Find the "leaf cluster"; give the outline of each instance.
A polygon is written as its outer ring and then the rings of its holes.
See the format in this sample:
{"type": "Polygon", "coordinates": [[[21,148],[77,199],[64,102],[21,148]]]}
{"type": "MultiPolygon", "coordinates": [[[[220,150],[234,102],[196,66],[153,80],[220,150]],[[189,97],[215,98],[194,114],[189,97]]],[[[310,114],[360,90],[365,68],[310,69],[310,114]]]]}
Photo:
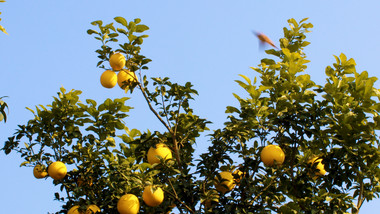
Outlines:
{"type": "Polygon", "coordinates": [[[5,123],[7,120],[7,112],[6,114],[5,109],[8,109],[8,107],[7,103],[2,100],[2,99],[6,97],[7,96],[2,96],[4,97],[0,97],[0,121],[4,120],[5,123]]]}
{"type": "Polygon", "coordinates": [[[86,32],[90,35],[95,34],[94,38],[102,42],[101,48],[95,51],[99,54],[100,61],[96,64],[102,68],[106,68],[103,63],[108,61],[113,49],[111,46],[111,43],[119,42],[117,49],[115,49],[116,52],[125,53],[127,60],[127,66],[130,71],[134,72],[140,69],[148,69],[147,65],[151,60],[140,54],[143,41],[148,35],[142,33],[149,29],[149,27],[141,23],[140,25],[141,19],[137,18],[132,21],[128,22],[125,18],[121,17],[115,17],[114,20],[122,26],[119,28],[114,26],[114,23],[103,25],[103,21],[100,20],[90,23],[95,26],[98,26],[99,30],[90,29],[86,32]],[[119,39],[119,35],[125,36],[126,42],[120,44],[119,39]]]}

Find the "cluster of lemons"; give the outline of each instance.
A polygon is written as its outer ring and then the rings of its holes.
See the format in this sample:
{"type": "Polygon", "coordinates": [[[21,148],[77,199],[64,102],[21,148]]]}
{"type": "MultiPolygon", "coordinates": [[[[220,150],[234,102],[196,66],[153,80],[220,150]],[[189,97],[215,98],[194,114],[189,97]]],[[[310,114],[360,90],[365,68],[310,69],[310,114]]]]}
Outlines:
{"type": "Polygon", "coordinates": [[[109,59],[109,63],[112,69],[113,70],[107,70],[103,72],[100,78],[101,85],[106,88],[112,88],[117,84],[118,84],[120,88],[124,89],[126,85],[129,85],[134,82],[137,81],[137,77],[135,73],[131,71],[124,69],[124,68],[126,64],[126,59],[124,55],[120,53],[113,53],[109,59]],[[118,74],[115,73],[118,72],[118,74]]]}
{"type": "MultiPolygon", "coordinates": [[[[233,172],[227,171],[223,171],[219,173],[220,180],[216,176],[215,189],[224,194],[232,190],[235,186],[240,184],[240,180],[244,174],[238,169],[233,172]]],[[[285,159],[285,154],[279,146],[275,145],[269,145],[264,147],[260,154],[261,160],[265,166],[270,167],[276,165],[282,165],[285,159]]],[[[324,168],[324,164],[322,164],[322,159],[318,157],[314,157],[308,161],[308,164],[315,165],[317,170],[313,176],[313,180],[320,176],[327,174],[324,168]]],[[[207,200],[204,202],[206,207],[208,207],[212,204],[210,200],[207,200]]]]}
{"type": "MultiPolygon", "coordinates": [[[[38,164],[34,167],[33,172],[35,178],[40,179],[49,176],[55,180],[62,180],[67,174],[67,168],[65,164],[61,161],[57,161],[50,164],[47,168],[42,164],[38,164]]],[[[140,206],[139,200],[137,196],[133,194],[124,194],[119,200],[117,204],[117,209],[120,214],[136,214],[139,212],[140,206]]],[[[163,202],[164,198],[164,192],[160,187],[152,185],[147,185],[144,189],[142,196],[143,200],[148,206],[155,207],[159,205],[163,202]]],[[[160,159],[166,160],[172,158],[172,151],[164,144],[160,143],[152,147],[148,150],[147,157],[148,161],[151,165],[160,163],[162,161],[160,159]]],[[[86,211],[84,214],[96,213],[101,211],[99,207],[93,204],[88,206],[86,211]]],[[[71,207],[67,214],[83,214],[78,211],[79,207],[80,206],[76,205],[71,207]]],[[[78,179],[78,186],[81,186],[85,181],[78,179]]],[[[91,186],[92,182],[91,180],[89,185],[91,186]]]]}

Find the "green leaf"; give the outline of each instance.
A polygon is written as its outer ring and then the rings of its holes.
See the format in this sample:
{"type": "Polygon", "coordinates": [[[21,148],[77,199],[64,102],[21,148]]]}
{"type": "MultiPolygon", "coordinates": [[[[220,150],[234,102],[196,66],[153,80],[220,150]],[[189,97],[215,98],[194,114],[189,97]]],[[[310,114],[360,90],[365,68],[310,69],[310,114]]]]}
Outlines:
{"type": "Polygon", "coordinates": [[[98,21],[94,21],[90,23],[95,26],[98,25],[99,27],[102,26],[103,22],[100,20],[96,20],[98,21]]]}
{"type": "Polygon", "coordinates": [[[128,23],[126,19],[122,17],[115,17],[114,20],[119,23],[126,27],[128,27],[128,23]]]}
{"type": "Polygon", "coordinates": [[[87,31],[87,32],[89,35],[94,34],[99,34],[97,31],[90,29],[88,30],[87,31]]]}
{"type": "Polygon", "coordinates": [[[150,29],[149,28],[149,27],[145,25],[140,25],[142,24],[136,26],[136,32],[140,33],[145,31],[150,29]]]}

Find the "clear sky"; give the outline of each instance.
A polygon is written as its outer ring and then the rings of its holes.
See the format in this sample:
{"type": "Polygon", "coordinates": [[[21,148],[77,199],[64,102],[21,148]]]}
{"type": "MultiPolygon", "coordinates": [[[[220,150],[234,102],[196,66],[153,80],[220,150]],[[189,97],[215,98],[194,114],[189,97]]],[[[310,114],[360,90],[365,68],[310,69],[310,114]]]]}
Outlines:
{"type": "MultiPolygon", "coordinates": [[[[331,65],[334,61],[333,55],[345,54],[356,61],[358,71],[367,70],[371,76],[377,76],[380,44],[379,38],[380,32],[380,0],[366,1],[341,0],[331,1],[307,1],[295,0],[281,1],[243,0],[239,1],[203,0],[183,1],[173,0],[169,1],[91,0],[67,0],[63,1],[41,0],[10,0],[0,4],[2,22],[10,36],[0,33],[0,96],[9,96],[5,100],[9,106],[9,119],[6,124],[0,123],[0,145],[15,132],[18,124],[24,124],[34,116],[24,107],[32,107],[39,104],[49,104],[62,85],[67,89],[75,89],[83,91],[81,101],[90,98],[101,102],[107,98],[117,98],[126,95],[118,87],[110,90],[101,87],[99,80],[102,70],[96,67],[97,55],[94,51],[101,45],[85,32],[92,27],[89,22],[100,19],[107,23],[112,22],[114,17],[122,16],[129,20],[141,17],[142,23],[149,26],[149,38],[145,40],[142,53],[153,60],[147,73],[149,77],[167,76],[178,83],[192,82],[200,94],[193,103],[195,113],[213,122],[211,129],[221,128],[226,119],[225,106],[237,104],[232,94],[245,95],[234,81],[241,78],[237,74],[243,74],[252,78],[257,75],[249,68],[259,64],[261,58],[265,57],[265,52],[259,51],[257,39],[252,35],[251,30],[256,30],[267,34],[278,45],[288,18],[294,18],[298,21],[307,16],[314,25],[313,32],[309,34],[307,39],[312,44],[304,50],[311,62],[307,71],[318,84],[324,84],[325,79],[324,70],[327,65],[331,65]]],[[[23,160],[15,152],[7,156],[0,152],[0,197],[1,213],[19,213],[38,214],[59,211],[61,204],[53,200],[57,188],[53,186],[51,178],[38,180],[33,177],[32,168],[18,167],[23,160]]],[[[140,93],[133,93],[128,103],[135,108],[126,122],[128,127],[144,130],[162,130],[161,125],[155,119],[143,101],[140,93]]],[[[363,205],[361,213],[377,213],[380,208],[380,198],[363,205]]],[[[199,138],[197,152],[203,152],[209,143],[207,137],[199,138]]],[[[379,81],[375,84],[379,89],[379,81]]]]}

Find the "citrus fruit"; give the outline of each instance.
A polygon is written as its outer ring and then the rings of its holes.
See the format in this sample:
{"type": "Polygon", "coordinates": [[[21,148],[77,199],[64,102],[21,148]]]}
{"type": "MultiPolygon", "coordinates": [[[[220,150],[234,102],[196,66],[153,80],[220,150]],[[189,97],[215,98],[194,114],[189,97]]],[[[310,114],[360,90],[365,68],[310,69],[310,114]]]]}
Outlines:
{"type": "Polygon", "coordinates": [[[96,205],[89,205],[87,208],[85,213],[81,212],[78,211],[79,207],[80,206],[76,205],[71,208],[70,209],[67,213],[68,214],[94,214],[98,212],[101,212],[100,208],[96,205]]]}
{"type": "Polygon", "coordinates": [[[34,177],[38,179],[44,178],[49,174],[46,171],[45,167],[43,165],[39,164],[37,164],[33,169],[33,173],[34,177]]]}
{"type": "Polygon", "coordinates": [[[115,53],[112,55],[111,56],[109,60],[110,66],[111,66],[113,70],[120,70],[124,67],[126,63],[126,59],[124,55],[120,53],[115,53]]]}
{"type": "Polygon", "coordinates": [[[107,70],[103,72],[100,78],[101,85],[106,88],[112,88],[116,85],[118,80],[117,76],[115,72],[110,70],[107,70]]]}
{"type": "Polygon", "coordinates": [[[72,207],[68,210],[67,214],[80,214],[78,210],[79,206],[77,205],[76,205],[72,207]]]}
{"type": "Polygon", "coordinates": [[[265,147],[264,148],[261,152],[261,159],[266,166],[273,166],[274,164],[279,165],[280,165],[284,162],[285,158],[285,155],[283,151],[279,146],[275,145],[269,145],[265,147]]]}
{"type": "Polygon", "coordinates": [[[130,85],[137,80],[137,77],[135,73],[128,70],[122,70],[118,73],[117,78],[117,82],[120,88],[124,89],[127,86],[125,85],[130,85]]]}
{"type": "Polygon", "coordinates": [[[172,153],[170,149],[164,144],[162,143],[158,143],[160,144],[156,144],[156,148],[152,147],[148,150],[147,156],[148,162],[152,165],[156,163],[160,163],[160,159],[156,157],[159,156],[163,159],[165,160],[167,159],[171,159],[172,157],[172,153]]]}
{"type": "Polygon", "coordinates": [[[140,204],[138,199],[135,195],[131,194],[124,194],[119,200],[117,204],[117,209],[120,214],[136,214],[139,212],[140,204]]]}
{"type": "Polygon", "coordinates": [[[151,185],[149,185],[145,187],[143,194],[143,199],[146,204],[151,207],[155,207],[159,205],[163,202],[164,198],[164,194],[162,189],[159,187],[154,187],[151,185]]]}
{"type": "Polygon", "coordinates": [[[64,163],[59,161],[56,161],[49,165],[48,170],[48,175],[54,179],[57,180],[63,179],[65,177],[67,173],[67,169],[64,163]]]}
{"type": "Polygon", "coordinates": [[[227,192],[231,191],[235,186],[234,178],[231,172],[227,171],[224,171],[219,173],[220,177],[220,180],[218,176],[215,177],[216,181],[214,184],[216,189],[217,190],[222,193],[224,194],[227,192]]]}
{"type": "Polygon", "coordinates": [[[318,157],[317,157],[310,159],[308,162],[308,164],[314,165],[316,170],[315,171],[315,176],[312,178],[315,179],[319,176],[322,176],[326,174],[326,172],[324,168],[324,164],[322,163],[322,159],[318,157]]]}

